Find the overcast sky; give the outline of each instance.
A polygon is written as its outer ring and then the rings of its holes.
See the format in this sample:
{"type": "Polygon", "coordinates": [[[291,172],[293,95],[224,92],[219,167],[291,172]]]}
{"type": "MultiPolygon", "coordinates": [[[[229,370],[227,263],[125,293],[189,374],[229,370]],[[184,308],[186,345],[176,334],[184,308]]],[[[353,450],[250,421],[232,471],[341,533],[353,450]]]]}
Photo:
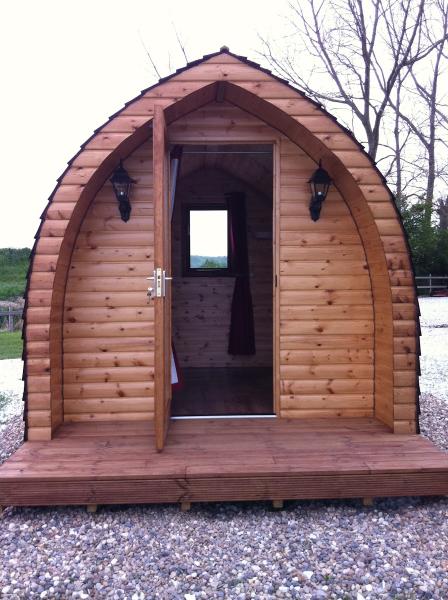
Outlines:
{"type": "Polygon", "coordinates": [[[4,0],[0,3],[1,117],[1,190],[0,247],[16,247],[31,246],[39,223],[39,217],[56,182],[69,160],[97,127],[142,90],[156,81],[142,43],[146,45],[165,75],[184,64],[172,26],[173,20],[186,46],[189,61],[227,45],[235,52],[256,60],[257,31],[281,35],[283,20],[279,17],[287,0],[272,2],[256,0],[199,0],[162,2],[149,0],[76,0],[4,0]]]}

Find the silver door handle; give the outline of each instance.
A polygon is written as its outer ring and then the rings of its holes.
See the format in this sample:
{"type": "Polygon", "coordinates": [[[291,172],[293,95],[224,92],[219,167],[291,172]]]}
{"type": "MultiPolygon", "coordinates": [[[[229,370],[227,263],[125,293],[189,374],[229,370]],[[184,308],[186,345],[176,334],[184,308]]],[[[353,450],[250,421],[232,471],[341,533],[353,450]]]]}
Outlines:
{"type": "MultiPolygon", "coordinates": [[[[167,280],[173,280],[173,277],[171,276],[166,276],[165,274],[164,279],[167,280]]],[[[157,278],[153,276],[152,276],[145,278],[148,280],[154,280],[157,278]]]]}
{"type": "Polygon", "coordinates": [[[166,272],[159,267],[154,270],[153,275],[145,279],[154,281],[154,288],[148,288],[148,294],[151,299],[165,297],[166,293],[166,281],[174,279],[171,277],[166,275],[166,272]]]}
{"type": "MultiPolygon", "coordinates": [[[[173,277],[169,276],[164,276],[165,280],[173,280],[173,277]]],[[[148,280],[154,280],[157,279],[153,276],[151,276],[146,278],[148,280]]]]}

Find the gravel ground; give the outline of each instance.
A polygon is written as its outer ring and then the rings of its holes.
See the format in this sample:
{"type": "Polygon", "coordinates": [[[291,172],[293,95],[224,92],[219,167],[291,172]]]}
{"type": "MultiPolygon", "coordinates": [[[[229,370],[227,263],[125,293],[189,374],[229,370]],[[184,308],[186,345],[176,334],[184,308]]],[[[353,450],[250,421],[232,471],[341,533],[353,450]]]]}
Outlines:
{"type": "Polygon", "coordinates": [[[23,437],[24,426],[23,421],[23,406],[22,397],[23,393],[22,370],[22,362],[20,359],[0,360],[0,464],[21,445],[23,437]]]}
{"type": "Polygon", "coordinates": [[[420,384],[421,394],[420,403],[421,409],[420,424],[422,433],[443,449],[448,450],[448,298],[422,298],[420,302],[421,319],[420,320],[422,333],[421,338],[421,357],[420,361],[421,371],[420,384]]]}
{"type": "Polygon", "coordinates": [[[448,298],[425,298],[420,301],[421,320],[420,320],[422,333],[421,338],[421,371],[420,386],[422,393],[428,393],[443,399],[448,405],[448,298]]]}
{"type": "MultiPolygon", "coordinates": [[[[180,513],[177,506],[105,507],[93,516],[81,508],[37,509],[7,509],[0,524],[0,599],[44,598],[51,599],[104,598],[133,600],[166,599],[198,600],[203,598],[248,599],[295,598],[307,600],[440,599],[448,599],[448,499],[438,498],[380,499],[372,510],[363,508],[356,501],[290,502],[282,512],[271,512],[267,503],[195,505],[189,513],[180,513]]],[[[422,319],[422,432],[443,448],[448,449],[448,297],[421,301],[422,319]]],[[[7,429],[0,423],[0,445],[5,456],[21,442],[20,387],[16,387],[10,388],[15,398],[8,406],[7,429]]],[[[4,385],[3,370],[3,360],[0,364],[0,390],[4,385]]]]}

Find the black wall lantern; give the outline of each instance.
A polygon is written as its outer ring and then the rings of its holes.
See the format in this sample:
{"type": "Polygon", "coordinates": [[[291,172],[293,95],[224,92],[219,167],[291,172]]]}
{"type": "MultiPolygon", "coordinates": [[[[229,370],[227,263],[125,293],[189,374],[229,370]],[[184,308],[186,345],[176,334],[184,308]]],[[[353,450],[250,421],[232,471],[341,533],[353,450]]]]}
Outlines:
{"type": "Polygon", "coordinates": [[[320,160],[319,162],[319,166],[309,181],[312,195],[309,208],[311,217],[313,221],[317,221],[320,217],[322,205],[325,200],[332,181],[326,170],[322,168],[320,160]]]}
{"type": "Polygon", "coordinates": [[[119,211],[122,219],[125,223],[129,220],[131,211],[130,197],[131,185],[135,182],[129,175],[123,166],[122,162],[121,160],[119,165],[114,171],[110,180],[113,186],[116,197],[119,204],[119,211]]]}

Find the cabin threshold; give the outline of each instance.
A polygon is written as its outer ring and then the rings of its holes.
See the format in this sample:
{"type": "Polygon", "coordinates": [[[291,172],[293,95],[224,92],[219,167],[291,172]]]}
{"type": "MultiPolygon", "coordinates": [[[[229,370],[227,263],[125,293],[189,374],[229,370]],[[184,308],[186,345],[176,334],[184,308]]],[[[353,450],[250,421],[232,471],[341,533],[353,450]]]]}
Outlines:
{"type": "Polygon", "coordinates": [[[173,421],[178,420],[205,420],[214,419],[218,420],[233,419],[275,419],[280,418],[275,414],[258,414],[254,415],[202,415],[180,416],[172,416],[169,418],[173,421]]]}
{"type": "Polygon", "coordinates": [[[448,455],[435,447],[431,442],[416,434],[394,434],[384,425],[372,418],[311,419],[307,420],[276,419],[176,419],[171,423],[164,452],[156,452],[152,422],[97,422],[64,424],[56,431],[53,440],[25,442],[0,468],[0,506],[90,505],[113,504],[282,500],[437,495],[448,495],[448,455]]]}

